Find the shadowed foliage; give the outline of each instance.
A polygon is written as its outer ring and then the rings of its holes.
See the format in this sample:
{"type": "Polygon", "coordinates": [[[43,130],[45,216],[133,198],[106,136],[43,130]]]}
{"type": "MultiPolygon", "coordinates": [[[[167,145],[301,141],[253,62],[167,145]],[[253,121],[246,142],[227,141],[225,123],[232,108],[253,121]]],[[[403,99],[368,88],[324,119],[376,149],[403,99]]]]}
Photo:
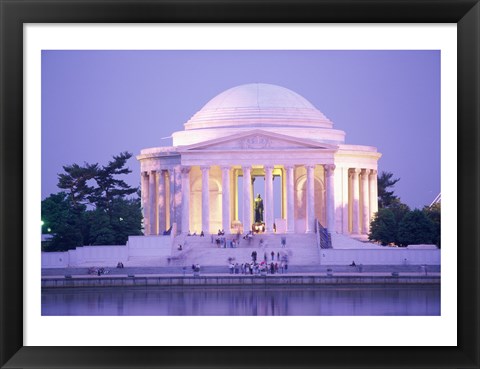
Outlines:
{"type": "Polygon", "coordinates": [[[371,223],[369,238],[369,240],[379,242],[383,245],[387,245],[396,241],[397,233],[397,224],[394,213],[388,209],[379,209],[378,213],[375,215],[374,219],[371,223]]]}
{"type": "Polygon", "coordinates": [[[378,191],[378,205],[380,209],[384,208],[388,208],[395,200],[398,200],[398,197],[394,195],[394,191],[389,189],[393,187],[400,179],[392,179],[394,173],[382,171],[378,179],[377,185],[378,191]]]}
{"type": "Polygon", "coordinates": [[[140,199],[138,197],[138,188],[129,187],[119,176],[131,173],[130,169],[125,166],[132,153],[124,152],[112,157],[114,159],[104,166],[86,163],[82,166],[75,164],[62,167],[65,172],[58,175],[58,187],[66,191],[53,194],[42,201],[42,233],[50,233],[54,237],[44,245],[44,251],[59,251],[71,249],[83,245],[121,245],[126,243],[129,235],[142,235],[142,219],[140,199]]]}
{"type": "Polygon", "coordinates": [[[405,215],[405,216],[398,226],[398,241],[400,245],[428,244],[432,244],[433,232],[433,223],[423,211],[416,209],[405,215]]]}

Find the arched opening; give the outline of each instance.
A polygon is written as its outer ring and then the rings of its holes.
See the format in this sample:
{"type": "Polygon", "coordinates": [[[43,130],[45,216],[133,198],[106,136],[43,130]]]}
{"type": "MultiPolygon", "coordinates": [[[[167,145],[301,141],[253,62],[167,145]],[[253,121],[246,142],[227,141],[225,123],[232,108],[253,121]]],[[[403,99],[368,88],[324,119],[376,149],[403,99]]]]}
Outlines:
{"type": "MultiPolygon", "coordinates": [[[[210,175],[209,180],[209,198],[210,220],[210,229],[207,231],[211,233],[216,233],[218,229],[222,229],[222,211],[221,204],[222,199],[221,184],[218,180],[210,175]]],[[[190,228],[192,232],[200,233],[202,230],[202,179],[201,175],[199,177],[195,178],[191,186],[190,203],[190,228]]]]}
{"type": "MultiPolygon", "coordinates": [[[[296,221],[295,226],[295,233],[304,233],[306,230],[306,209],[307,187],[307,175],[305,174],[297,178],[294,188],[295,188],[294,195],[295,217],[296,221]]],[[[315,208],[315,218],[319,220],[322,225],[326,225],[325,193],[325,188],[324,181],[319,177],[316,174],[314,178],[315,208]]]]}

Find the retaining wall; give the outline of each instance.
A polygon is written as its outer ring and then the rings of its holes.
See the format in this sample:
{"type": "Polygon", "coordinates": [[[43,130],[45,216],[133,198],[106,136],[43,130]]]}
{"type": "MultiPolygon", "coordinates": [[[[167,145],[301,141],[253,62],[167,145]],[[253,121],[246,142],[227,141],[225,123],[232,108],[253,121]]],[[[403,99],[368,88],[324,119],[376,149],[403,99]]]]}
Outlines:
{"type": "Polygon", "coordinates": [[[126,262],[131,257],[159,257],[171,255],[171,243],[172,241],[170,236],[130,236],[127,245],[88,246],[78,247],[76,249],[65,252],[41,252],[42,268],[59,268],[96,265],[107,266],[116,266],[118,262],[126,262]]]}
{"type": "Polygon", "coordinates": [[[321,265],[348,265],[354,261],[357,265],[361,264],[366,265],[421,265],[425,264],[430,265],[440,265],[440,249],[414,249],[386,247],[383,249],[320,249],[321,265]]]}
{"type": "Polygon", "coordinates": [[[108,266],[115,266],[120,261],[125,263],[128,259],[128,247],[111,245],[105,246],[97,245],[99,246],[89,246],[77,247],[76,249],[65,252],[42,252],[41,256],[42,260],[42,268],[57,268],[72,267],[91,264],[96,264],[108,266]]]}
{"type": "Polygon", "coordinates": [[[276,285],[285,287],[303,285],[303,286],[314,285],[361,285],[365,284],[372,285],[427,284],[440,284],[440,276],[434,276],[348,276],[301,276],[299,275],[283,276],[203,276],[143,276],[137,277],[115,276],[89,277],[59,278],[42,278],[41,284],[42,288],[61,288],[84,287],[128,287],[138,286],[142,287],[157,286],[204,286],[272,286],[276,285]]]}
{"type": "Polygon", "coordinates": [[[171,255],[171,247],[173,239],[170,235],[166,236],[129,236],[128,242],[127,244],[129,249],[128,253],[129,257],[162,257],[162,256],[166,257],[171,255]]]}

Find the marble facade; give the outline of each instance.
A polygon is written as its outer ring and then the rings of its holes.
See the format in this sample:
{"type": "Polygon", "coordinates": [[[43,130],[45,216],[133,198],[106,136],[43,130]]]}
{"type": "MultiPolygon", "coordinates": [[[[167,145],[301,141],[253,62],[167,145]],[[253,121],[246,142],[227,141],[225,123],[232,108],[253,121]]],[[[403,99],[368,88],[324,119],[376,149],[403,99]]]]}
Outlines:
{"type": "Polygon", "coordinates": [[[378,209],[377,192],[377,163],[381,155],[373,146],[345,145],[345,132],[333,128],[333,123],[303,97],[283,87],[266,84],[249,84],[232,88],[214,97],[184,125],[185,130],[173,133],[173,146],[144,149],[137,157],[141,165],[141,193],[145,235],[159,235],[171,227],[179,233],[195,232],[216,233],[220,228],[229,233],[250,230],[253,222],[253,194],[252,177],[265,178],[264,217],[266,233],[274,233],[274,181],[280,180],[280,192],[276,197],[280,202],[281,218],[286,222],[285,233],[310,233],[315,231],[316,219],[331,232],[347,234],[367,234],[370,220],[378,209]]]}

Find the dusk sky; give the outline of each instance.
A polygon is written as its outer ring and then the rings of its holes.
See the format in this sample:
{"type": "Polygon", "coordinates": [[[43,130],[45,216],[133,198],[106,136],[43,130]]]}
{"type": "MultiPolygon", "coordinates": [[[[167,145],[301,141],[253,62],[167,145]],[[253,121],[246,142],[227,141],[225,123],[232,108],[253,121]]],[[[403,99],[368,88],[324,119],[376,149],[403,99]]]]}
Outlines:
{"type": "MultiPolygon", "coordinates": [[[[395,177],[401,179],[395,186],[395,193],[412,208],[430,204],[440,191],[440,51],[65,51],[42,51],[42,199],[57,191],[57,174],[63,172],[62,165],[82,162],[105,164],[116,154],[126,150],[137,156],[142,148],[171,145],[170,134],[183,129],[183,124],[213,97],[225,90],[238,85],[257,82],[275,84],[291,89],[306,98],[332,121],[335,129],[346,131],[346,144],[376,146],[383,157],[379,160],[379,171],[393,172],[395,177]]],[[[133,156],[128,163],[132,173],[124,178],[131,186],[140,186],[139,162],[133,156]]]]}

